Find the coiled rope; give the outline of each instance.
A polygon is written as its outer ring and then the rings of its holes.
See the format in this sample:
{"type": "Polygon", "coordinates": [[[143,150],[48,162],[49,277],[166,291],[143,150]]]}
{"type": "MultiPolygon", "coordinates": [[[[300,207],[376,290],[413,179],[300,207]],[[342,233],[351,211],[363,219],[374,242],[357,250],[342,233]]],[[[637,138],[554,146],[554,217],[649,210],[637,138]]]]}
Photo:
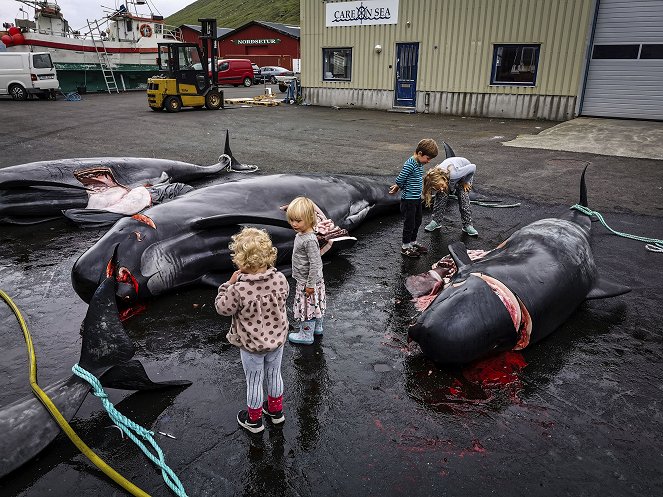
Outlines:
{"type": "MultiPolygon", "coordinates": [[[[476,205],[484,207],[497,208],[511,208],[518,207],[522,204],[520,202],[509,204],[503,204],[498,200],[470,200],[470,204],[476,205]]],[[[457,200],[459,198],[454,194],[450,194],[448,198],[457,200]]]]}
{"type": "Polygon", "coordinates": [[[616,235],[645,243],[645,249],[652,252],[663,253],[663,240],[659,239],[644,237],[616,231],[609,226],[605,221],[603,217],[599,212],[591,210],[587,207],[577,204],[571,206],[571,208],[579,211],[588,216],[597,218],[603,225],[606,228],[611,232],[616,235]]]}
{"type": "Polygon", "coordinates": [[[72,372],[89,383],[92,387],[94,395],[100,398],[103,405],[112,421],[136,444],[151,461],[161,469],[162,475],[167,485],[180,497],[186,497],[186,493],[179,479],[166,463],[164,455],[161,449],[153,437],[155,433],[137,424],[119,412],[108,398],[101,384],[97,378],[77,364],[72,367],[72,372]],[[138,439],[134,432],[139,435],[150,444],[156,453],[156,456],[138,439]]]}
{"type": "Polygon", "coordinates": [[[62,415],[48,396],[40,387],[37,382],[37,371],[36,358],[30,333],[24,320],[18,308],[11,299],[4,291],[0,290],[0,296],[7,304],[13,312],[17,319],[23,332],[28,351],[29,363],[29,377],[30,385],[35,395],[48,411],[62,430],[77,448],[96,466],[115,482],[128,492],[135,496],[142,497],[151,497],[147,493],[126,479],[107,464],[91,449],[80,438],[62,415]]]}

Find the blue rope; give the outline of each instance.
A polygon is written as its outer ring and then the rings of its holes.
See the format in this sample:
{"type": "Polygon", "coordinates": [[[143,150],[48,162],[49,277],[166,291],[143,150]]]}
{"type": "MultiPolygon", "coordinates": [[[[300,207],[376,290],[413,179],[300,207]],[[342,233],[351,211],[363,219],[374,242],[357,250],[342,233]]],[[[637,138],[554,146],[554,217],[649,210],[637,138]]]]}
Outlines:
{"type": "Polygon", "coordinates": [[[68,101],[81,101],[81,97],[78,93],[74,92],[70,92],[70,93],[65,94],[65,100],[68,101]]]}
{"type": "Polygon", "coordinates": [[[646,243],[645,248],[650,251],[663,253],[663,240],[659,239],[643,237],[637,235],[633,235],[613,230],[605,221],[602,215],[599,213],[579,204],[575,204],[570,208],[577,210],[590,217],[594,216],[611,232],[616,235],[646,243]]]}
{"type": "Polygon", "coordinates": [[[165,462],[165,458],[161,449],[153,437],[154,432],[148,430],[135,423],[117,411],[105,392],[98,379],[76,363],[72,368],[73,373],[85,380],[92,386],[94,395],[100,398],[112,421],[140,448],[151,461],[161,469],[162,475],[166,483],[178,497],[187,497],[183,486],[178,478],[165,462]],[[139,435],[152,446],[157,455],[152,454],[150,450],[132,433],[132,431],[139,435]]]}

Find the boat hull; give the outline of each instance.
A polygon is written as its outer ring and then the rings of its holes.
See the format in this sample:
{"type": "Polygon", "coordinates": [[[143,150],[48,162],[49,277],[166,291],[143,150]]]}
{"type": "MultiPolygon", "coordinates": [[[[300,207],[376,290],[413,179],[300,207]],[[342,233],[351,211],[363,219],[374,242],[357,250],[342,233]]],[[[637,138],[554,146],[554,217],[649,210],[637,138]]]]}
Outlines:
{"type": "MultiPolygon", "coordinates": [[[[8,51],[49,52],[54,65],[57,70],[61,91],[65,93],[76,91],[80,93],[108,91],[102,70],[97,49],[91,40],[61,37],[38,34],[26,34],[25,44],[8,47],[8,51]]],[[[147,86],[147,79],[157,74],[159,70],[156,63],[157,49],[153,42],[147,43],[141,39],[136,42],[121,42],[105,41],[104,45],[110,66],[115,77],[117,86],[120,91],[131,90],[145,90],[147,86]]]]}

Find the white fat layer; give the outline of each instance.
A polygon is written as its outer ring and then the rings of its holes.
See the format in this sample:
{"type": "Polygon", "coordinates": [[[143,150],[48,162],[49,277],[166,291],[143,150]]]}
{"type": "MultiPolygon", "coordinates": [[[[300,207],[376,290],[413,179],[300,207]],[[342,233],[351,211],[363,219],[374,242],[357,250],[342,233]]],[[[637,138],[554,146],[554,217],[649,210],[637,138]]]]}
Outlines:
{"type": "Polygon", "coordinates": [[[480,278],[487,283],[504,304],[511,317],[516,331],[520,329],[522,317],[522,312],[518,300],[508,287],[496,279],[486,275],[478,273],[471,273],[480,278]]]}
{"type": "Polygon", "coordinates": [[[147,188],[140,186],[129,191],[122,187],[105,188],[103,192],[90,194],[87,209],[100,209],[116,213],[127,215],[132,215],[142,210],[151,205],[151,197],[147,188]]]}

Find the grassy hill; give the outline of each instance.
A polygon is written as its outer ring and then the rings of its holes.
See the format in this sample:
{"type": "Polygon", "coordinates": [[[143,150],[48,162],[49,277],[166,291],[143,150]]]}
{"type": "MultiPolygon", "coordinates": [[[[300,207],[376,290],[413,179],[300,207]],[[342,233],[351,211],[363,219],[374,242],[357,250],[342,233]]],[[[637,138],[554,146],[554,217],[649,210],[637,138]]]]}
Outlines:
{"type": "Polygon", "coordinates": [[[300,26],[300,20],[299,9],[301,0],[198,0],[165,19],[167,24],[177,26],[184,24],[199,24],[198,18],[217,18],[217,27],[236,28],[248,22],[255,20],[275,22],[300,26]]]}

